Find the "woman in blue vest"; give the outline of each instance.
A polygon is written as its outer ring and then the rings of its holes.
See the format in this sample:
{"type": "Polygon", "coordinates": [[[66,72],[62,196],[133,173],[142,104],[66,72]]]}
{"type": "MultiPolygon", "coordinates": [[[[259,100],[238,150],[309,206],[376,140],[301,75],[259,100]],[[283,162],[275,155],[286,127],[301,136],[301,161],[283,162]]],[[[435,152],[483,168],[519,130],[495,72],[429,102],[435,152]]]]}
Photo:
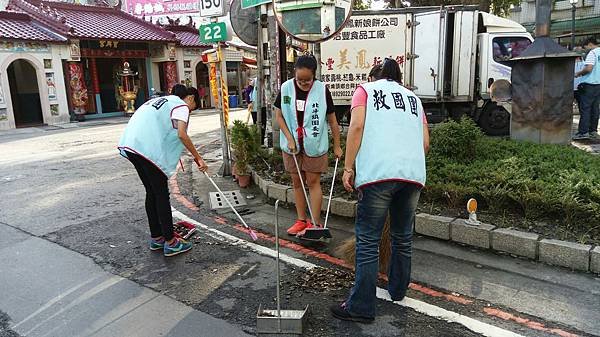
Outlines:
{"type": "Polygon", "coordinates": [[[363,84],[356,89],[352,102],[352,117],[348,135],[343,180],[345,188],[349,191],[358,190],[358,200],[355,230],[356,235],[355,284],[348,298],[343,304],[331,306],[332,315],[338,319],[368,323],[374,321],[378,269],[379,245],[385,220],[389,211],[392,254],[388,272],[388,291],[394,302],[404,299],[410,280],[412,236],[413,223],[420,193],[426,179],[425,154],[430,146],[426,120],[420,99],[412,92],[401,85],[401,71],[396,61],[386,58],[380,72],[375,74],[375,81],[363,84]]]}
{"type": "Polygon", "coordinates": [[[151,99],[136,110],[129,122],[119,142],[118,148],[121,154],[133,164],[146,190],[145,206],[151,232],[150,249],[154,251],[162,250],[165,256],[174,256],[192,249],[192,244],[174,235],[168,185],[168,178],[174,174],[184,147],[192,154],[201,171],[207,171],[207,166],[199,154],[187,133],[190,112],[196,108],[199,101],[198,91],[192,87],[188,88],[184,85],[178,84],[172,88],[172,95],[151,99]]]}
{"type": "Polygon", "coordinates": [[[321,174],[328,170],[328,159],[329,139],[327,125],[331,128],[334,144],[334,153],[337,158],[341,158],[342,152],[340,145],[340,132],[335,113],[332,96],[325,84],[315,78],[317,66],[317,62],[313,55],[303,55],[298,58],[295,65],[295,77],[282,84],[280,92],[274,104],[276,108],[276,116],[280,129],[280,145],[283,152],[283,158],[285,169],[290,173],[293,183],[297,214],[297,221],[286,231],[290,235],[302,235],[307,228],[320,225],[320,216],[322,200],[322,191],[320,183],[321,174]],[[306,212],[307,206],[299,175],[292,154],[296,154],[297,161],[309,190],[311,210],[317,224],[312,224],[306,212]]]}

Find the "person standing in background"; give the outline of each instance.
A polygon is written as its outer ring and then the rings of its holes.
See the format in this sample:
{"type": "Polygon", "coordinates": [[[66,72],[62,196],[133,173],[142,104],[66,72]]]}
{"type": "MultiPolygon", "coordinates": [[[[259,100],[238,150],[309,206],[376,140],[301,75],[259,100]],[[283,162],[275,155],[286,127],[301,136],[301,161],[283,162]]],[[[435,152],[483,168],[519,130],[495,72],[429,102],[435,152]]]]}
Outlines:
{"type": "Polygon", "coordinates": [[[573,138],[575,140],[598,139],[598,123],[600,115],[600,50],[596,38],[588,38],[582,45],[588,52],[583,69],[575,74],[575,78],[580,78],[581,82],[578,87],[580,103],[580,118],[578,132],[573,138]]]}
{"type": "MultiPolygon", "coordinates": [[[[585,53],[581,47],[576,47],[573,51],[581,55],[576,58],[575,63],[574,72],[575,76],[579,72],[585,67],[584,57],[585,53]]],[[[574,98],[578,108],[581,117],[581,110],[580,93],[578,88],[581,83],[581,77],[574,77],[574,98]]]]}

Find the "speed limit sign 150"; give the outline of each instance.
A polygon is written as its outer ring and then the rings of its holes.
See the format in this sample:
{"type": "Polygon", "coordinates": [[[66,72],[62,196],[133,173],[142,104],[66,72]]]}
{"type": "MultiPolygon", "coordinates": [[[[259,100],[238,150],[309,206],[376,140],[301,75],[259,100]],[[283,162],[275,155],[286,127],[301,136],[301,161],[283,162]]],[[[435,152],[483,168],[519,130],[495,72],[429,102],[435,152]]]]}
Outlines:
{"type": "Polygon", "coordinates": [[[203,17],[218,17],[224,15],[224,7],[225,9],[224,2],[226,0],[199,0],[200,16],[203,17]]]}

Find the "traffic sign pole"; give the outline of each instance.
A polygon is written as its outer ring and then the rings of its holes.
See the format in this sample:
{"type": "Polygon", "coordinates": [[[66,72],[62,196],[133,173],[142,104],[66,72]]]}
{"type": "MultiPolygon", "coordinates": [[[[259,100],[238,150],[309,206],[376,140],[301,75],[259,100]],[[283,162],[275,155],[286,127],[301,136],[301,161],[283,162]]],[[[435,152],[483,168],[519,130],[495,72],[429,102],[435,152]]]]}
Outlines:
{"type": "Polygon", "coordinates": [[[219,70],[217,73],[216,86],[218,87],[217,91],[219,92],[220,117],[221,129],[221,135],[223,159],[223,163],[220,174],[223,176],[231,176],[231,169],[230,150],[228,132],[228,100],[225,96],[223,90],[223,83],[226,83],[227,79],[226,70],[226,62],[222,56],[220,45],[217,45],[217,51],[219,59],[219,70]]]}
{"type": "Polygon", "coordinates": [[[219,56],[221,70],[220,68],[221,77],[220,75],[221,97],[221,120],[224,140],[223,153],[223,169],[222,176],[231,176],[231,153],[228,124],[229,126],[229,110],[228,85],[226,62],[226,58],[223,54],[221,47],[221,43],[219,43],[217,51],[219,56]]]}

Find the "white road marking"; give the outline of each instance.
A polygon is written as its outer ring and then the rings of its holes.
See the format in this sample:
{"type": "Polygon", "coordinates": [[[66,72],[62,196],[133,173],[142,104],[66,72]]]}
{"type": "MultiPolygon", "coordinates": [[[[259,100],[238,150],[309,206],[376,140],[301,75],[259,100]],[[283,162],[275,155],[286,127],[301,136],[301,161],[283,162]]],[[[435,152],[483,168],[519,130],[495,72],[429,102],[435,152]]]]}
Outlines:
{"type": "MultiPolygon", "coordinates": [[[[377,287],[377,298],[392,302],[395,304],[412,309],[420,313],[452,323],[458,323],[470,330],[488,337],[524,337],[524,336],[502,328],[486,323],[477,320],[452,311],[447,310],[428,303],[407,297],[401,301],[392,301],[387,290],[377,287]]],[[[223,241],[227,241],[233,245],[246,247],[260,254],[268,256],[275,257],[277,252],[272,249],[259,245],[253,243],[210,227],[195,220],[172,208],[174,217],[191,223],[200,228],[208,231],[212,237],[223,241]]],[[[310,269],[318,267],[317,265],[280,253],[280,259],[289,264],[306,269],[310,269]]]]}
{"type": "MultiPolygon", "coordinates": [[[[272,249],[250,242],[229,234],[220,231],[207,226],[192,219],[180,212],[172,208],[173,212],[172,211],[173,216],[180,219],[191,223],[202,229],[206,230],[211,233],[213,238],[227,241],[233,245],[247,247],[263,255],[274,257],[276,256],[276,251],[272,249]]],[[[307,269],[311,269],[317,267],[316,265],[284,254],[280,254],[280,259],[283,261],[296,266],[307,269]]]]}

